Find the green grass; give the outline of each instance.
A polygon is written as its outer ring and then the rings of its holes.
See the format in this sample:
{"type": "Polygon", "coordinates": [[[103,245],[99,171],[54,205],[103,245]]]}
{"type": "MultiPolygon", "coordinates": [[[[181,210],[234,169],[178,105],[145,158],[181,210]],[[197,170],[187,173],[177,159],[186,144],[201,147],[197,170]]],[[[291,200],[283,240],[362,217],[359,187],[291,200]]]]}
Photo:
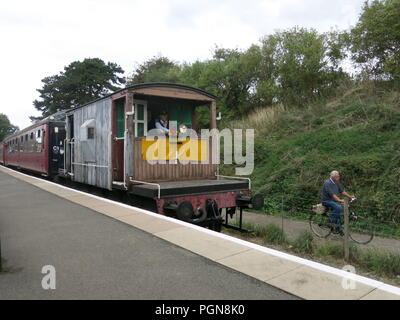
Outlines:
{"type": "MultiPolygon", "coordinates": [[[[269,244],[287,244],[288,240],[286,234],[282,230],[282,229],[274,224],[268,224],[264,225],[251,223],[247,222],[242,223],[242,228],[247,230],[251,230],[251,233],[243,233],[242,235],[249,237],[254,236],[263,239],[263,242],[269,244]]],[[[240,226],[239,225],[238,221],[232,221],[231,224],[236,226],[240,226]]]]}
{"type": "MultiPolygon", "coordinates": [[[[342,181],[347,191],[355,193],[360,200],[359,205],[378,221],[396,221],[396,227],[382,226],[382,234],[393,236],[400,236],[400,207],[399,203],[400,193],[398,186],[400,179],[400,90],[387,84],[381,83],[374,86],[359,84],[353,87],[349,87],[335,98],[328,100],[322,99],[304,109],[298,109],[287,107],[271,111],[271,108],[265,108],[265,117],[261,110],[257,110],[256,118],[269,120],[261,123],[257,122],[254,115],[249,115],[248,119],[241,120],[240,127],[256,129],[255,150],[255,169],[251,177],[253,191],[264,195],[265,199],[264,211],[269,214],[278,215],[282,212],[289,216],[307,218],[312,205],[320,202],[319,195],[322,184],[332,170],[339,170],[342,175],[342,181]]],[[[233,175],[233,167],[221,166],[221,174],[233,175]]],[[[237,124],[233,121],[232,128],[237,124]]]]}
{"type": "Polygon", "coordinates": [[[264,225],[263,233],[264,231],[264,236],[263,238],[264,242],[272,244],[284,244],[288,243],[287,237],[286,235],[282,230],[282,229],[274,224],[269,224],[265,226],[264,225]]]}
{"type": "Polygon", "coordinates": [[[374,231],[375,235],[381,236],[384,237],[390,237],[398,239],[400,239],[400,226],[399,224],[391,223],[378,223],[374,225],[374,231]]]}
{"type": "Polygon", "coordinates": [[[400,255],[392,252],[387,252],[380,250],[375,249],[371,249],[359,253],[354,259],[358,265],[365,269],[370,270],[376,273],[376,274],[394,278],[400,276],[400,255]]]}
{"type": "Polygon", "coordinates": [[[294,240],[293,245],[294,251],[298,252],[299,253],[309,254],[313,254],[315,245],[314,242],[314,238],[312,234],[307,230],[305,230],[294,240]]]}
{"type": "MultiPolygon", "coordinates": [[[[315,256],[322,258],[327,257],[331,257],[338,260],[343,260],[344,258],[344,249],[343,244],[339,243],[327,242],[322,245],[318,246],[315,251],[315,256]]],[[[362,256],[361,255],[360,251],[356,245],[352,244],[351,246],[350,244],[349,257],[351,262],[356,262],[358,261],[358,257],[362,256]]]]}

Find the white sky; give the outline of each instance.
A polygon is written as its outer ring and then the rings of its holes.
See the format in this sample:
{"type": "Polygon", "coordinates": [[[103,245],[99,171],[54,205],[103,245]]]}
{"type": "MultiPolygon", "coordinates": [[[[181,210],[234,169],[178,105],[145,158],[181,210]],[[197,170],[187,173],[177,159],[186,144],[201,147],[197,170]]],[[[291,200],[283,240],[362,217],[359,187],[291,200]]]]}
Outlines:
{"type": "Polygon", "coordinates": [[[40,114],[34,109],[32,101],[40,96],[36,90],[42,87],[41,79],[58,73],[71,62],[89,57],[97,57],[107,62],[116,62],[126,71],[125,75],[130,74],[136,65],[158,54],[162,54],[177,62],[192,62],[198,59],[206,59],[211,57],[212,50],[216,45],[227,48],[246,48],[260,39],[264,35],[273,33],[276,29],[286,29],[294,26],[313,27],[321,32],[328,31],[332,28],[346,29],[355,24],[364,0],[217,0],[35,0],[1,0],[0,5],[0,67],[1,73],[0,82],[1,94],[0,113],[6,114],[12,123],[22,128],[30,125],[29,116],[40,114]]]}

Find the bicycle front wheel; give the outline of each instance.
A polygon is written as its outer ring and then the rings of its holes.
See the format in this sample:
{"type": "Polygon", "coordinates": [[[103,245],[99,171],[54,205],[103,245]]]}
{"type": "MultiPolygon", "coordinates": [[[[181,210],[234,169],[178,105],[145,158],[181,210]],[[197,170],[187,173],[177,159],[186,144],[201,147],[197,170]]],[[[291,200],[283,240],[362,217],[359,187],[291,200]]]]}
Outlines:
{"type": "Polygon", "coordinates": [[[359,244],[367,244],[371,242],[374,237],[374,224],[371,218],[366,217],[357,215],[354,213],[352,213],[349,223],[349,235],[351,239],[355,242],[359,244]]]}
{"type": "Polygon", "coordinates": [[[325,215],[311,214],[309,219],[310,227],[313,233],[319,237],[322,238],[327,238],[331,233],[331,227],[329,224],[328,217],[325,215]]]}

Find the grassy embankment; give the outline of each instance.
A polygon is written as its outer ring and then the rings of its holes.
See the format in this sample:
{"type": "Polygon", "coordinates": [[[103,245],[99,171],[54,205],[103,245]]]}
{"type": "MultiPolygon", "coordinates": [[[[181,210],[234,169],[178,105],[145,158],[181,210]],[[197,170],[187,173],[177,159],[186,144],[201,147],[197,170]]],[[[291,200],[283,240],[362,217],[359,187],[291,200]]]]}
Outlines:
{"type": "MultiPolygon", "coordinates": [[[[305,108],[290,108],[278,105],[257,110],[245,119],[227,124],[231,128],[254,128],[256,133],[255,146],[255,169],[252,175],[252,189],[265,196],[264,212],[270,214],[283,214],[290,217],[303,218],[308,217],[312,205],[319,202],[320,187],[331,170],[339,170],[342,175],[342,182],[348,191],[355,194],[360,200],[359,209],[381,222],[388,221],[392,223],[379,223],[380,233],[400,238],[400,187],[400,89],[392,84],[371,82],[344,86],[334,98],[326,99],[322,98],[305,108]]],[[[224,167],[222,173],[234,175],[232,167],[224,167]]]]}

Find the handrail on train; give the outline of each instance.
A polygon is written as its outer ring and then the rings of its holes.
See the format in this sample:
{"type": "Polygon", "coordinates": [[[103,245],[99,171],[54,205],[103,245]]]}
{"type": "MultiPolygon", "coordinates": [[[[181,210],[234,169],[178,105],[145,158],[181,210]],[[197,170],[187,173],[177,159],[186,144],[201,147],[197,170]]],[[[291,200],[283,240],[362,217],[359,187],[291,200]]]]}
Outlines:
{"type": "Polygon", "coordinates": [[[143,181],[134,180],[131,178],[129,178],[130,182],[132,182],[142,184],[153,185],[157,186],[158,190],[158,197],[156,198],[160,199],[161,193],[161,188],[160,184],[147,182],[143,181]]]}
{"type": "Polygon", "coordinates": [[[71,176],[74,176],[73,169],[73,163],[72,159],[73,159],[72,153],[74,152],[72,145],[75,143],[75,138],[71,138],[73,139],[65,139],[65,144],[64,149],[65,147],[64,158],[64,173],[65,173],[71,176]],[[68,154],[70,159],[71,171],[69,173],[66,167],[66,160],[68,148],[67,147],[67,141],[69,145],[71,145],[70,150],[69,148],[70,153],[68,154]]]}
{"type": "Polygon", "coordinates": [[[249,184],[249,188],[251,191],[251,180],[252,179],[248,178],[233,176],[227,176],[216,174],[215,175],[218,179],[218,181],[220,177],[222,178],[233,179],[248,180],[249,184]]]}

